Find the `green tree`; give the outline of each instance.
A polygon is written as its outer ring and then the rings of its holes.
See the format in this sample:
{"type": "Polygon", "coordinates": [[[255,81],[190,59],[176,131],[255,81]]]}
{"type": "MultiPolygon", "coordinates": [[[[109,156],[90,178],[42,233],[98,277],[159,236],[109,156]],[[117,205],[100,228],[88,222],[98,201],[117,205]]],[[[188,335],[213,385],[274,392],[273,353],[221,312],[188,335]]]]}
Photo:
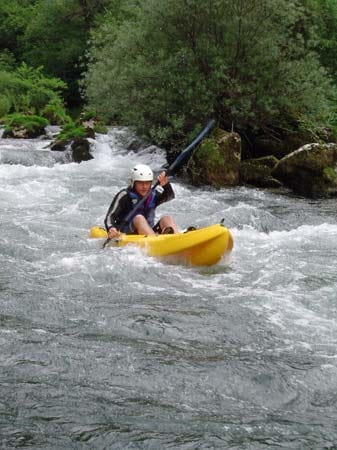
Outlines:
{"type": "Polygon", "coordinates": [[[36,0],[1,0],[0,5],[0,52],[6,49],[18,57],[20,57],[22,53],[22,40],[26,27],[29,22],[33,12],[33,6],[36,0]]]}
{"type": "Polygon", "coordinates": [[[34,67],[43,66],[45,71],[50,75],[63,79],[70,89],[66,99],[72,104],[80,102],[78,82],[85,63],[85,56],[90,29],[95,26],[95,21],[108,5],[112,5],[112,0],[59,0],[55,1],[43,0],[36,0],[34,7],[34,12],[30,21],[26,26],[23,38],[24,42],[24,51],[23,56],[24,60],[34,67]]]}
{"type": "Polygon", "coordinates": [[[18,64],[25,62],[30,66],[37,68],[43,66],[46,74],[63,79],[68,84],[68,91],[64,93],[69,104],[74,104],[81,102],[78,87],[78,80],[85,64],[85,55],[89,33],[108,6],[112,7],[119,4],[120,0],[0,0],[0,52],[9,51],[15,58],[18,64]]]}
{"type": "Polygon", "coordinates": [[[317,50],[322,64],[326,67],[334,81],[337,85],[337,4],[335,0],[316,0],[316,5],[313,9],[315,17],[315,22],[317,25],[317,31],[318,35],[317,50]]]}
{"type": "Polygon", "coordinates": [[[8,113],[13,113],[36,114],[43,115],[43,110],[47,107],[53,106],[61,111],[63,110],[63,104],[61,96],[62,92],[66,87],[65,83],[59,79],[47,77],[44,75],[41,68],[34,69],[23,63],[17,68],[8,71],[8,61],[2,62],[0,57],[0,88],[1,116],[8,113]]]}
{"type": "Polygon", "coordinates": [[[137,126],[138,130],[152,134],[159,142],[174,138],[179,140],[204,117],[215,113],[222,123],[229,126],[233,123],[237,129],[265,129],[282,124],[293,123],[307,117],[318,124],[323,123],[329,110],[329,93],[331,89],[328,79],[317,58],[314,42],[315,34],[303,3],[293,0],[211,0],[204,2],[197,0],[168,0],[161,2],[154,0],[144,0],[140,2],[124,2],[122,16],[126,20],[116,21],[109,14],[99,30],[92,37],[91,61],[85,79],[86,93],[89,104],[110,119],[119,119],[124,123],[137,126]]]}
{"type": "Polygon", "coordinates": [[[36,67],[43,66],[45,72],[50,75],[60,78],[68,84],[69,88],[67,99],[70,103],[77,103],[79,100],[77,81],[80,76],[81,70],[79,66],[80,58],[84,53],[86,46],[86,42],[88,35],[83,18],[76,9],[78,3],[72,0],[68,1],[62,0],[50,2],[43,0],[38,0],[34,7],[34,14],[31,21],[27,24],[24,35],[24,49],[23,56],[24,60],[28,62],[30,66],[36,67]]]}

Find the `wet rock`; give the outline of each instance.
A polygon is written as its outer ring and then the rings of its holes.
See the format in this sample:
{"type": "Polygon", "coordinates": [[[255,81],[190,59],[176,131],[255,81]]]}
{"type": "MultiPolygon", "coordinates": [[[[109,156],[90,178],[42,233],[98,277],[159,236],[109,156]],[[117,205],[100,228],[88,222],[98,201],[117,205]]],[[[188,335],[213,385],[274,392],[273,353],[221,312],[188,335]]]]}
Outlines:
{"type": "Polygon", "coordinates": [[[90,138],[95,139],[95,132],[94,128],[89,127],[85,127],[85,129],[86,137],[90,138]]]}
{"type": "Polygon", "coordinates": [[[126,149],[132,151],[134,151],[136,154],[139,150],[140,151],[147,147],[148,144],[147,144],[139,138],[137,137],[132,137],[126,144],[126,149]]]}
{"type": "Polygon", "coordinates": [[[22,126],[13,125],[11,128],[6,128],[4,132],[2,137],[5,138],[26,139],[31,139],[35,138],[40,137],[45,134],[45,130],[44,126],[39,126],[37,125],[33,127],[29,128],[22,126]]]}
{"type": "Polygon", "coordinates": [[[241,157],[241,139],[239,134],[232,132],[228,132],[221,129],[216,129],[210,137],[204,140],[196,151],[189,163],[187,169],[187,173],[191,181],[196,185],[205,184],[211,185],[216,187],[227,186],[236,186],[239,182],[239,172],[241,157]]]}
{"type": "Polygon", "coordinates": [[[275,168],[279,161],[276,157],[272,156],[266,156],[266,157],[250,159],[241,162],[240,167],[240,181],[244,184],[249,184],[257,187],[270,188],[274,188],[281,187],[282,183],[271,175],[272,170],[275,168]]]}
{"type": "Polygon", "coordinates": [[[52,143],[51,142],[50,149],[53,151],[65,151],[67,148],[69,144],[69,141],[65,140],[57,140],[52,143]]]}
{"type": "Polygon", "coordinates": [[[322,144],[313,143],[305,145],[281,159],[272,172],[272,175],[294,191],[304,196],[315,198],[337,196],[337,143],[322,144]]]}
{"type": "Polygon", "coordinates": [[[72,153],[72,157],[73,161],[79,163],[83,161],[87,161],[93,159],[93,157],[90,152],[90,144],[88,140],[83,138],[75,138],[72,143],[71,145],[72,153]]]}

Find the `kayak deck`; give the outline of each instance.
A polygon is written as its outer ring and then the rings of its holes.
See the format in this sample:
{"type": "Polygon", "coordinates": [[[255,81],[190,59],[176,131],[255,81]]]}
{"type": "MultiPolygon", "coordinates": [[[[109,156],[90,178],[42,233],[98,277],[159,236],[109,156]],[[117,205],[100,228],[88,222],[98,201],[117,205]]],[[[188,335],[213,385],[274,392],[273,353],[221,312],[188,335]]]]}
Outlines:
{"type": "MultiPolygon", "coordinates": [[[[205,265],[209,266],[218,263],[224,255],[229,254],[233,247],[233,239],[229,230],[225,227],[219,224],[215,224],[210,226],[183,233],[143,236],[145,235],[129,235],[121,233],[119,237],[108,242],[106,246],[113,247],[121,247],[127,245],[136,245],[144,250],[147,255],[157,257],[176,256],[178,260],[191,265],[201,266],[205,265]]],[[[105,230],[99,227],[92,227],[90,231],[90,237],[95,238],[107,238],[107,234],[105,230]]]]}

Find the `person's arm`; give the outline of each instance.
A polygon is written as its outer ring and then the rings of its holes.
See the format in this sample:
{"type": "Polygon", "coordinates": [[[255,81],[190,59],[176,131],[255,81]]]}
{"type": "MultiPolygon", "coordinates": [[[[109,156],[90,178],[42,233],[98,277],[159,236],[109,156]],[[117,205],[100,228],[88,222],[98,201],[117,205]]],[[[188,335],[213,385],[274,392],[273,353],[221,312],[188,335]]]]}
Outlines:
{"type": "Polygon", "coordinates": [[[128,213],[128,196],[126,190],[122,190],[115,196],[109,208],[106,216],[104,221],[107,232],[108,232],[109,238],[117,236],[119,234],[118,227],[127,213],[128,213]]]}
{"type": "Polygon", "coordinates": [[[165,172],[161,172],[157,178],[160,185],[163,189],[163,190],[162,194],[157,192],[157,206],[162,203],[172,200],[175,196],[171,183],[169,182],[169,178],[167,177],[165,172]]]}

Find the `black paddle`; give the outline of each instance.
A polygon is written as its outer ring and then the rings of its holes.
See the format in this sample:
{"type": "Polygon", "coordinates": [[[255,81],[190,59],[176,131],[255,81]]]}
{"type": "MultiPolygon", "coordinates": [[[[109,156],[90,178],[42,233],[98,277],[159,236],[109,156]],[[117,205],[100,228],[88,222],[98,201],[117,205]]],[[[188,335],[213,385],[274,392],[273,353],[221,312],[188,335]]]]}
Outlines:
{"type": "MultiPolygon", "coordinates": [[[[167,175],[174,175],[191,157],[193,152],[197,146],[212,129],[216,123],[214,119],[211,119],[205,127],[193,141],[179,154],[175,160],[165,171],[167,175]]],[[[121,229],[131,219],[137,209],[146,201],[150,194],[159,184],[158,180],[154,185],[148,192],[135,206],[128,214],[118,228],[121,229]]],[[[103,243],[103,248],[110,242],[111,238],[109,238],[103,243]]]]}

